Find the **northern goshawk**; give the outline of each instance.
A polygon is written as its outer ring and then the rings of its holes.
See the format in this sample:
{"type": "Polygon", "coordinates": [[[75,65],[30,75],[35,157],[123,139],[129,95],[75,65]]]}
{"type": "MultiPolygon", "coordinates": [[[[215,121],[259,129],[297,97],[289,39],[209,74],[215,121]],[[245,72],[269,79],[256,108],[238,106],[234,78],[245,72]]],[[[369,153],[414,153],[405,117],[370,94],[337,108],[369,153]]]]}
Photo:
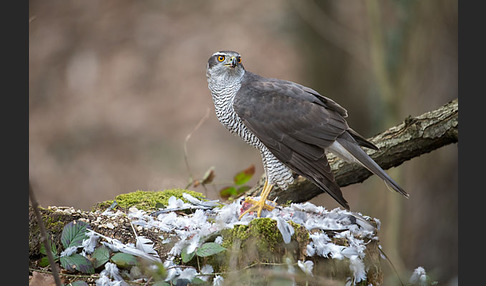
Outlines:
{"type": "Polygon", "coordinates": [[[232,51],[220,51],[213,54],[208,61],[206,74],[218,120],[232,133],[237,134],[246,142],[260,151],[266,176],[266,180],[259,201],[245,199],[254,205],[240,215],[240,219],[246,213],[256,210],[259,218],[263,209],[274,209],[265,202],[274,184],[285,190],[294,180],[293,172],[306,178],[333,197],[344,208],[349,209],[349,205],[343,197],[340,188],[336,182],[326,156],[326,151],[330,151],[345,160],[358,162],[385,181],[386,184],[404,196],[408,197],[407,193],[392,179],[383,170],[373,159],[368,156],[360,146],[375,149],[379,149],[349,127],[346,121],[347,111],[334,101],[305,86],[289,81],[262,77],[245,70],[239,53],[232,51]]]}

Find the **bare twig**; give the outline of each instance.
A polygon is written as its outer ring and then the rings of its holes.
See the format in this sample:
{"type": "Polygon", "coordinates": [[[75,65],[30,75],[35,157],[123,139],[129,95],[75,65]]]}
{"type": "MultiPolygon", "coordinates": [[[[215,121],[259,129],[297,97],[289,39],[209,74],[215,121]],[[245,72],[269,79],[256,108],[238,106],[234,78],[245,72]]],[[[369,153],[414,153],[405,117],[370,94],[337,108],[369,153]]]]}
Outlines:
{"type": "Polygon", "coordinates": [[[38,208],[38,203],[35,198],[33,190],[29,180],[29,195],[32,206],[37,220],[39,225],[41,236],[41,240],[46,250],[48,259],[52,270],[52,274],[54,278],[55,282],[57,286],[62,286],[61,281],[59,277],[59,274],[57,266],[53,257],[51,248],[47,238],[47,234],[44,223],[41,216],[40,212],[38,208]]]}
{"type": "Polygon", "coordinates": [[[154,276],[151,276],[144,285],[144,286],[148,286],[151,281],[152,281],[153,277],[154,276]]]}
{"type": "Polygon", "coordinates": [[[188,158],[187,143],[191,137],[193,133],[199,129],[202,124],[206,121],[209,116],[209,109],[208,107],[205,114],[200,120],[193,130],[187,135],[184,141],[184,159],[187,170],[189,174],[190,180],[188,184],[185,188],[187,189],[193,182],[194,181],[191,169],[189,163],[188,158]]]}
{"type": "Polygon", "coordinates": [[[396,268],[392,262],[386,254],[382,248],[378,248],[380,252],[381,255],[383,255],[390,265],[396,276],[399,281],[401,286],[405,286],[404,285],[402,281],[396,268]]]}
{"type": "MultiPolygon", "coordinates": [[[[82,279],[83,278],[90,278],[94,279],[99,277],[99,275],[98,273],[90,274],[79,274],[63,273],[59,273],[59,275],[65,277],[82,279]]],[[[43,269],[38,269],[29,267],[29,271],[42,273],[47,274],[52,274],[52,271],[47,270],[43,269]]]]}

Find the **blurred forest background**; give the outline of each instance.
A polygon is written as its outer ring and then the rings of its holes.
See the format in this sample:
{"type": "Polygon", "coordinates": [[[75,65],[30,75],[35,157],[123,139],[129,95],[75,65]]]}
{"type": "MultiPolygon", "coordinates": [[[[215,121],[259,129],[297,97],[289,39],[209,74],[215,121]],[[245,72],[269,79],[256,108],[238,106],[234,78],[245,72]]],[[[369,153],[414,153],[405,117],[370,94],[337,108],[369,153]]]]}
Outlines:
{"type": "MultiPolygon", "coordinates": [[[[263,172],[259,153],[225,130],[216,119],[205,75],[207,59],[217,50],[235,50],[241,53],[246,68],[263,76],[291,80],[311,87],[335,100],[349,111],[349,125],[367,138],[403,121],[409,115],[416,116],[439,107],[458,96],[458,4],[456,0],[404,1],[287,1],[283,0],[251,1],[177,1],[173,0],[157,1],[48,1],[30,0],[29,12],[29,175],[41,205],[64,205],[87,209],[97,202],[139,189],[154,190],[185,187],[191,175],[199,179],[209,167],[214,166],[215,183],[206,190],[201,187],[193,188],[216,200],[219,189],[230,183],[234,174],[254,163],[257,171],[252,185],[263,172]],[[184,141],[205,114],[209,117],[192,135],[187,144],[189,171],[184,163],[184,141]]],[[[456,285],[458,272],[457,144],[453,144],[421,156],[388,171],[411,195],[408,200],[388,190],[379,178],[372,177],[363,183],[342,188],[352,210],[381,219],[380,242],[405,282],[415,267],[422,266],[441,285],[456,285]]],[[[332,209],[338,206],[331,197],[324,194],[312,199],[313,203],[332,209]]],[[[385,261],[383,267],[387,274],[386,285],[394,285],[397,279],[385,261]]]]}

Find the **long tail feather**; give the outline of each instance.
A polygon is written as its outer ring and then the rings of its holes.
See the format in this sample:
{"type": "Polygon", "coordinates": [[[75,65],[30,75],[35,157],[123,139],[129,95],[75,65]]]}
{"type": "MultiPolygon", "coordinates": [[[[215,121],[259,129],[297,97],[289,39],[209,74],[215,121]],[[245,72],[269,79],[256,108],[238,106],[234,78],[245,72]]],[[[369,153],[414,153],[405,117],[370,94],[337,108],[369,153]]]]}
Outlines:
{"type": "Polygon", "coordinates": [[[397,192],[408,198],[409,194],[398,185],[378,164],[360,147],[354,139],[349,133],[346,132],[338,138],[337,142],[359,162],[365,167],[380,178],[385,181],[385,184],[393,189],[397,192]]]}

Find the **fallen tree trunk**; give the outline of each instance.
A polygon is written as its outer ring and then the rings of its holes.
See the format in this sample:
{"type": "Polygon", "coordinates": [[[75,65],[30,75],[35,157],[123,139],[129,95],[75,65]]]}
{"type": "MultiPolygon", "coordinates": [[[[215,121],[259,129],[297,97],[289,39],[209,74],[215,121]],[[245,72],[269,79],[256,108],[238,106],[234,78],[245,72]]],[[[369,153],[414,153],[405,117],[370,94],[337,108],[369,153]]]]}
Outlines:
{"type": "MultiPolygon", "coordinates": [[[[458,142],[458,98],[439,108],[416,117],[408,117],[402,123],[387,130],[369,139],[377,146],[379,150],[364,149],[384,170],[400,165],[406,161],[449,144],[458,142]]],[[[296,202],[305,202],[324,192],[311,182],[299,176],[291,186],[285,191],[275,187],[269,196],[272,200],[278,196],[277,203],[296,202]]],[[[348,185],[362,182],[373,174],[359,164],[346,162],[329,153],[328,159],[339,187],[343,187],[348,185]]],[[[257,184],[245,194],[251,196],[257,196],[262,188],[265,180],[264,174],[257,184]]]]}

